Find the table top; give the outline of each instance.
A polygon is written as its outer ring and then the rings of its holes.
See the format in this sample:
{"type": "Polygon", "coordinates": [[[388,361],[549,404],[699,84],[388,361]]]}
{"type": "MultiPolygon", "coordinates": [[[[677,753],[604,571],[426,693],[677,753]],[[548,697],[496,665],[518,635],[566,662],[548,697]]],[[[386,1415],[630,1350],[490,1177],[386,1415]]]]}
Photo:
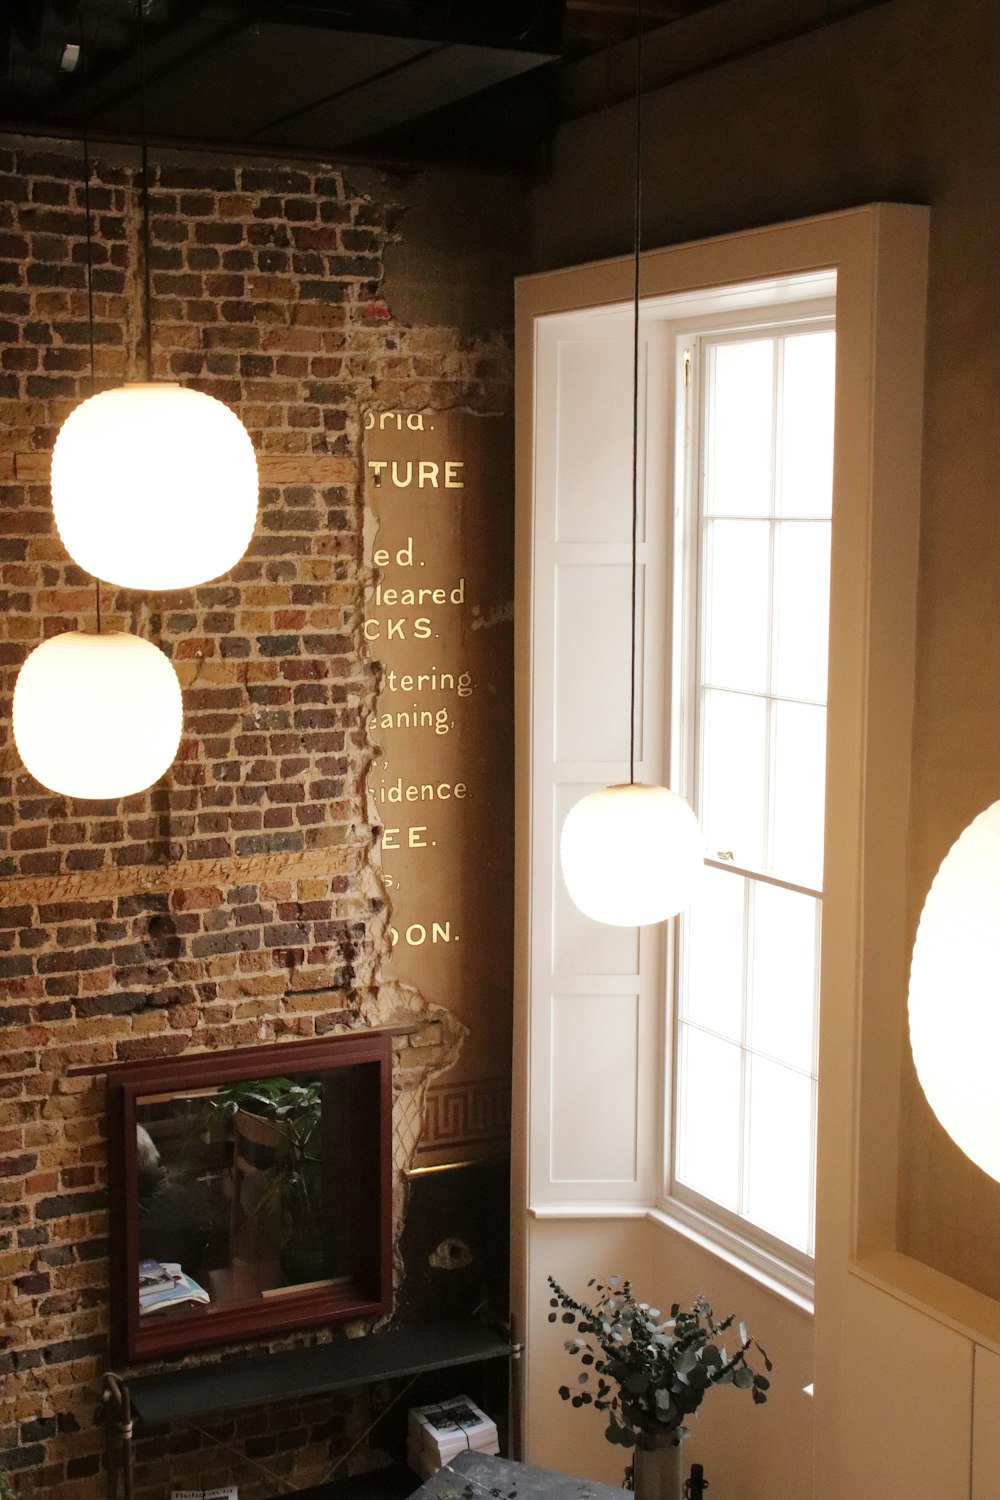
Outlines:
{"type": "Polygon", "coordinates": [[[432,1476],[413,1496],[411,1500],[530,1500],[590,1500],[622,1500],[626,1492],[621,1489],[497,1456],[468,1451],[460,1454],[432,1476]]]}

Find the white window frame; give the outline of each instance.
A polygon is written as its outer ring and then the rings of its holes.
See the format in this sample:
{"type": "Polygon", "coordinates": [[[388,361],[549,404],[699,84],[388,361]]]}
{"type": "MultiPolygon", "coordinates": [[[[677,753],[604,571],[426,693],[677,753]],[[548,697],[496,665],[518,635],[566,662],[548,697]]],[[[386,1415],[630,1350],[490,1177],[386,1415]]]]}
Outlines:
{"type": "MultiPolygon", "coordinates": [[[[816,1319],[817,1383],[823,1389],[823,1433],[836,1433],[843,1381],[850,1379],[839,1340],[854,1277],[904,1280],[911,1264],[895,1250],[900,1113],[898,1067],[905,1036],[907,906],[906,847],[912,715],[928,212],[911,205],[880,204],[651,252],[643,256],[644,295],[676,295],[824,269],[838,272],[838,315],[827,798],[836,798],[836,820],[827,819],[821,1059],[825,1082],[819,1125],[816,1277],[824,1296],[816,1319]]],[[[558,876],[552,825],[552,771],[546,687],[551,640],[539,634],[536,606],[551,586],[537,528],[541,481],[535,458],[545,416],[538,404],[540,329],[545,318],[628,302],[632,268],[629,256],[524,278],[518,283],[516,361],[517,465],[515,1013],[513,1228],[513,1294],[529,1344],[545,1336],[545,1238],[534,1256],[536,1220],[647,1219],[669,1231],[721,1253],[674,1209],[669,1219],[658,1204],[655,1185],[641,1172],[628,1182],[557,1181],[550,1170],[558,1118],[558,1060],[553,1051],[552,898],[558,876]]],[[[638,1161],[662,1126],[653,1093],[633,1116],[638,1161]]],[[[731,1264],[778,1291],[767,1270],[732,1253],[731,1264]]],[[[594,1106],[603,1119],[615,1113],[615,1099],[605,1090],[594,1106]]],[[[528,1361],[528,1407],[534,1389],[528,1361]]]]}

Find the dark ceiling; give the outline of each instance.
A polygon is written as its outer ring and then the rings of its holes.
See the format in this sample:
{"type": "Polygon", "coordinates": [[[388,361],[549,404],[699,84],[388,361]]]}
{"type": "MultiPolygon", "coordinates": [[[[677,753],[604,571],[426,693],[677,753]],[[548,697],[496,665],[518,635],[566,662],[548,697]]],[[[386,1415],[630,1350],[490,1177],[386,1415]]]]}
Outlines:
{"type": "MultiPolygon", "coordinates": [[[[436,162],[502,169],[529,167],[554,124],[556,73],[567,62],[626,38],[637,30],[637,0],[143,0],[141,38],[136,0],[7,0],[0,21],[0,128],[128,140],[141,132],[140,77],[145,72],[146,131],[151,140],[200,145],[239,145],[243,149],[344,156],[403,166],[436,162]]],[[[661,27],[719,0],[642,0],[644,28],[661,27]]]]}

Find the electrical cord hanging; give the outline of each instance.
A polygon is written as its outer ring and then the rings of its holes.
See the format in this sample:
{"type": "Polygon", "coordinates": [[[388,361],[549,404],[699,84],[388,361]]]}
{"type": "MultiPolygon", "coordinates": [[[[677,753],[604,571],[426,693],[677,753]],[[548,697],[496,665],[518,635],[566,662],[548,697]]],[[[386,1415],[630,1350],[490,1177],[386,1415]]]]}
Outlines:
{"type": "Polygon", "coordinates": [[[642,86],[643,64],[643,0],[636,0],[635,122],[634,177],[633,382],[632,443],[631,605],[630,686],[629,783],[635,784],[635,743],[637,635],[638,458],[640,345],[639,333],[641,248],[642,234],[642,86]]]}
{"type": "Polygon", "coordinates": [[[145,322],[145,370],[147,383],[153,378],[151,281],[149,183],[146,95],[145,0],[136,0],[138,33],[140,137],[142,192],[142,223],[144,278],[145,322]]]}
{"type": "MultiPolygon", "coordinates": [[[[91,166],[89,131],[90,115],[88,106],[84,112],[82,127],[83,161],[84,176],[83,187],[85,219],[86,254],[86,272],[90,373],[90,396],[96,394],[95,321],[93,286],[93,244],[92,211],[90,188],[91,166]]],[[[95,575],[96,617],[96,632],[101,635],[101,602],[100,581],[95,575]]],[[[80,16],[81,32],[81,55],[83,51],[83,8],[80,16]]]]}

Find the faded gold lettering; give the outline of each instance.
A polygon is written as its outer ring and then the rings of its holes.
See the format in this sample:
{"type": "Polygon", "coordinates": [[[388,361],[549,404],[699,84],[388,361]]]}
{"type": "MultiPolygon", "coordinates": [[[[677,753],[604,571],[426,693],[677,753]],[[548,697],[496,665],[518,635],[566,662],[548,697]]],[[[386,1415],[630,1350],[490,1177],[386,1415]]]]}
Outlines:
{"type": "MultiPolygon", "coordinates": [[[[366,464],[372,475],[372,483],[379,488],[386,473],[395,489],[408,489],[416,485],[417,489],[441,488],[441,465],[432,460],[392,460],[369,459],[366,464]]],[[[464,489],[464,461],[445,461],[443,466],[444,478],[443,487],[447,489],[464,489]]]]}
{"type": "Polygon", "coordinates": [[[452,783],[447,781],[422,783],[404,783],[401,776],[392,781],[381,780],[368,786],[369,792],[376,801],[382,804],[399,804],[403,802],[430,801],[464,800],[467,795],[467,785],[463,782],[452,783]]]}
{"type": "MultiPolygon", "coordinates": [[[[386,586],[380,581],[375,584],[374,601],[376,607],[398,605],[403,606],[451,603],[457,605],[465,604],[465,580],[463,576],[452,590],[437,586],[398,589],[395,585],[386,586]]],[[[388,553],[382,550],[374,555],[373,562],[380,567],[388,565],[388,553]]],[[[401,554],[396,554],[400,566],[412,566],[412,552],[409,561],[401,560],[401,554]]]]}
{"type": "Polygon", "coordinates": [[[430,621],[427,617],[418,617],[409,622],[405,616],[395,618],[389,617],[384,622],[372,616],[365,620],[363,630],[365,640],[369,642],[403,640],[408,639],[406,628],[408,624],[412,627],[412,638],[422,640],[430,638],[433,633],[430,621]],[[385,633],[383,637],[383,622],[385,626],[385,633]]]}
{"type": "Polygon", "coordinates": [[[409,947],[421,947],[429,939],[432,945],[459,941],[459,935],[452,933],[450,920],[441,923],[435,920],[431,924],[430,935],[425,924],[417,922],[410,924],[404,931],[402,938],[396,927],[389,927],[390,944],[394,949],[401,940],[409,947]]]}
{"type": "Polygon", "coordinates": [[[424,431],[424,413],[406,413],[387,411],[379,413],[370,410],[365,413],[364,420],[364,430],[369,431],[374,430],[377,426],[381,432],[394,425],[397,431],[401,431],[405,428],[411,431],[424,431]]]}
{"type": "Polygon", "coordinates": [[[378,730],[431,728],[439,736],[447,735],[454,726],[446,708],[430,709],[419,709],[415,704],[412,710],[401,709],[393,712],[384,712],[371,715],[368,721],[369,733],[376,734],[378,730]]]}

